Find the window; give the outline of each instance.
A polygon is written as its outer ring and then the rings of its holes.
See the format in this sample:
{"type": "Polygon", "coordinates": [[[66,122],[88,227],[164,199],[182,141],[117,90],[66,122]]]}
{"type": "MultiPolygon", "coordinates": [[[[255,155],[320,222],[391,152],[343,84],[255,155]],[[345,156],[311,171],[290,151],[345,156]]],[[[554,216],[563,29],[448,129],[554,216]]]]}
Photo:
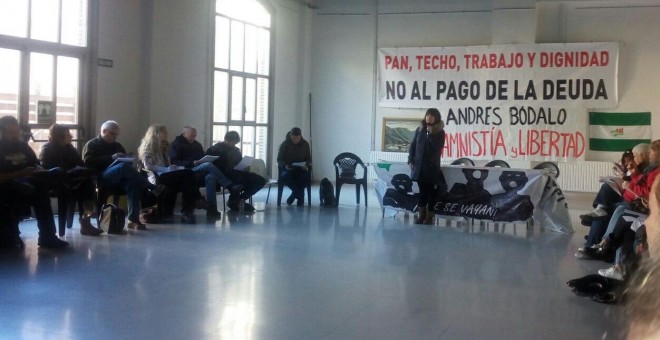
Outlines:
{"type": "Polygon", "coordinates": [[[29,143],[37,154],[48,137],[48,127],[53,123],[63,124],[69,126],[75,141],[82,137],[80,124],[83,104],[86,98],[82,84],[85,74],[85,64],[89,54],[88,41],[88,0],[2,0],[0,4],[0,76],[0,115],[15,115],[21,124],[28,124],[32,129],[34,140],[29,143]]]}
{"type": "Polygon", "coordinates": [[[238,146],[243,154],[261,159],[268,163],[269,112],[270,92],[270,63],[271,15],[262,4],[255,0],[216,0],[215,39],[213,78],[214,85],[213,94],[212,135],[213,143],[223,140],[226,132],[233,130],[241,134],[241,142],[238,146]]]}

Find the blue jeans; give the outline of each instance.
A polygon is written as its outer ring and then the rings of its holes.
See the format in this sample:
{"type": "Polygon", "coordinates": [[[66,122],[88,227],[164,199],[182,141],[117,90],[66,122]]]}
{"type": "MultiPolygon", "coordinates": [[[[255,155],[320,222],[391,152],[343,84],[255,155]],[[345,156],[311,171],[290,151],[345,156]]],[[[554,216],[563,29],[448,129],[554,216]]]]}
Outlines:
{"type": "Polygon", "coordinates": [[[615,205],[616,208],[615,208],[611,218],[608,224],[607,229],[603,237],[609,240],[609,236],[614,230],[617,224],[617,222],[624,214],[625,210],[630,208],[630,205],[626,202],[620,202],[615,205]]]}
{"type": "Polygon", "coordinates": [[[227,189],[232,183],[212,162],[206,162],[196,166],[192,169],[198,180],[203,179],[205,185],[207,206],[217,206],[216,189],[218,184],[227,189]]]}
{"type": "Polygon", "coordinates": [[[149,184],[146,178],[139,173],[129,162],[122,162],[109,167],[103,171],[100,180],[102,185],[109,187],[121,188],[127,193],[128,201],[128,220],[135,222],[139,221],[140,201],[140,196],[144,189],[148,187],[149,184]]]}

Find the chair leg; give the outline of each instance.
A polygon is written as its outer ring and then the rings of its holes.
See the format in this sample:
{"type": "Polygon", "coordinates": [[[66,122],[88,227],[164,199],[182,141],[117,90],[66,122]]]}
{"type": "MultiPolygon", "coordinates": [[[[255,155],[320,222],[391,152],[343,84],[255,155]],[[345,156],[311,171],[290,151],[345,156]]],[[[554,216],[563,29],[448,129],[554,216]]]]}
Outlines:
{"type": "Polygon", "coordinates": [[[225,192],[224,188],[222,188],[222,192],[221,190],[223,201],[223,213],[226,213],[226,201],[225,192]]]}
{"type": "Polygon", "coordinates": [[[60,237],[63,237],[65,234],[66,225],[68,210],[69,203],[68,203],[66,198],[60,197],[58,197],[58,233],[60,237]]]}
{"type": "Polygon", "coordinates": [[[307,188],[308,204],[308,206],[311,206],[311,182],[310,184],[307,188]]]}
{"type": "Polygon", "coordinates": [[[363,186],[365,198],[364,197],[365,204],[365,208],[367,205],[367,195],[368,197],[367,190],[367,184],[366,182],[367,181],[363,182],[363,186]]]}
{"type": "Polygon", "coordinates": [[[338,180],[336,184],[337,186],[335,191],[336,191],[335,205],[337,206],[339,204],[339,200],[341,187],[343,183],[342,183],[339,181],[338,180]]]}
{"type": "MultiPolygon", "coordinates": [[[[66,223],[66,228],[71,229],[73,224],[73,220],[74,218],[76,206],[76,202],[70,202],[67,208],[66,223]]],[[[80,213],[82,214],[82,210],[80,213]]]]}
{"type": "Polygon", "coordinates": [[[280,184],[278,181],[278,191],[277,202],[277,206],[281,206],[281,202],[283,191],[283,184],[280,184]]]}
{"type": "Polygon", "coordinates": [[[355,185],[356,193],[356,200],[358,206],[360,203],[360,185],[358,184],[355,185]]]}
{"type": "Polygon", "coordinates": [[[272,184],[268,186],[268,190],[267,195],[266,206],[268,203],[269,197],[272,185],[272,184]]]}

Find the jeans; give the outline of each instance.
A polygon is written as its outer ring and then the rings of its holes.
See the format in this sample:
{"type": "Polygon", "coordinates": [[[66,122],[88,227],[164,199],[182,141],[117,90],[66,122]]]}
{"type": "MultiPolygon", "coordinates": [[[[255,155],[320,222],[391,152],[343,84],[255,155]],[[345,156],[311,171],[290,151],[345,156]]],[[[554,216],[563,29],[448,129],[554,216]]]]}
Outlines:
{"type": "Polygon", "coordinates": [[[208,206],[213,206],[217,207],[217,201],[216,194],[217,184],[220,184],[224,188],[228,188],[233,182],[225,176],[212,162],[206,162],[196,166],[192,169],[195,174],[197,181],[199,182],[203,180],[206,191],[206,201],[208,206]]]}
{"type": "Polygon", "coordinates": [[[127,193],[128,201],[128,217],[129,221],[135,222],[139,221],[140,201],[140,195],[149,184],[147,179],[143,176],[128,162],[121,162],[105,169],[101,175],[100,179],[101,185],[113,188],[121,188],[127,193]]]}
{"type": "Polygon", "coordinates": [[[615,205],[616,208],[615,208],[607,227],[607,229],[604,235],[605,239],[609,239],[609,235],[613,232],[615,227],[616,227],[618,221],[624,214],[625,210],[630,208],[630,205],[626,202],[620,202],[615,205]]]}

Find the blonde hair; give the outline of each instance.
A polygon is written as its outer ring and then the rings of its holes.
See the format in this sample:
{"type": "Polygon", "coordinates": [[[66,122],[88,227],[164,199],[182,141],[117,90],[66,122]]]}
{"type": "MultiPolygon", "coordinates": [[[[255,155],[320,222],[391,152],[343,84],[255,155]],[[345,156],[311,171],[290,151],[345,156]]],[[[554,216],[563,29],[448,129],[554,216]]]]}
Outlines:
{"type": "Polygon", "coordinates": [[[162,134],[167,133],[167,129],[166,126],[158,124],[152,124],[147,130],[144,136],[138,149],[138,155],[140,159],[144,158],[145,154],[149,154],[156,155],[160,154],[160,138],[162,134]]]}

